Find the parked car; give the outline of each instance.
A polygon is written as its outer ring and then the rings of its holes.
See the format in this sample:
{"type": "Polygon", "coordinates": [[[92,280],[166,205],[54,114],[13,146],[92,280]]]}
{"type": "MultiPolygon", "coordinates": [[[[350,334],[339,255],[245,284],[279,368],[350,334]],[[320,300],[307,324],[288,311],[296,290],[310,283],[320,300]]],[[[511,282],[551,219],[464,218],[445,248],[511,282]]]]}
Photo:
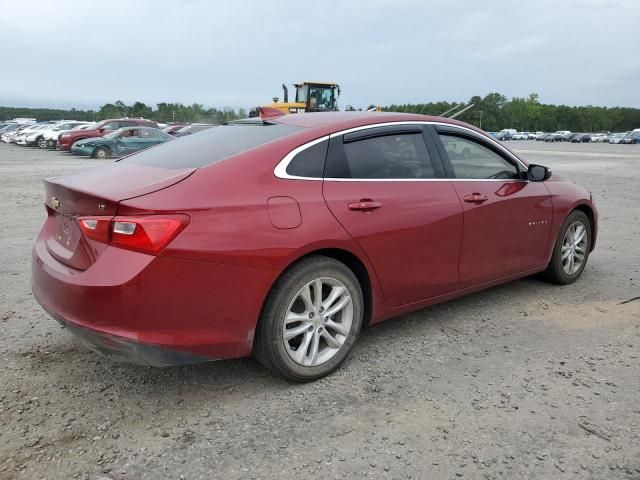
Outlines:
{"type": "Polygon", "coordinates": [[[33,124],[26,127],[17,131],[15,136],[12,140],[12,142],[18,145],[25,146],[29,144],[27,138],[42,131],[51,127],[53,123],[49,122],[38,122],[40,123],[33,124]]]}
{"type": "Polygon", "coordinates": [[[610,136],[605,133],[595,133],[597,134],[593,134],[590,138],[591,142],[607,142],[609,141],[609,137],[610,136]]]}
{"type": "Polygon", "coordinates": [[[535,140],[538,141],[544,141],[546,136],[549,135],[548,133],[544,132],[540,132],[540,134],[536,136],[535,140]]]}
{"type": "Polygon", "coordinates": [[[442,118],[408,114],[336,112],[329,114],[298,114],[231,123],[155,147],[87,171],[45,181],[47,218],[33,248],[32,291],[45,310],[97,350],[129,361],[163,365],[254,355],[261,363],[280,376],[297,381],[311,381],[336,370],[353,348],[361,327],[478,290],[540,272],[553,283],[568,284],[578,280],[596,243],[598,215],[589,191],[539,165],[529,164],[485,133],[472,126],[442,118]]]}
{"type": "Polygon", "coordinates": [[[536,140],[539,138],[544,136],[544,132],[540,131],[536,131],[529,134],[529,139],[532,140],[536,140]]]}
{"type": "Polygon", "coordinates": [[[621,143],[626,144],[639,144],[640,142],[640,131],[635,130],[630,133],[624,136],[621,142],[621,143]]]}
{"type": "Polygon", "coordinates": [[[0,133],[0,141],[6,143],[10,143],[11,139],[16,133],[20,128],[26,128],[22,125],[16,123],[9,125],[5,126],[0,133]]]}
{"type": "Polygon", "coordinates": [[[582,133],[572,133],[569,137],[568,141],[572,143],[582,143],[583,135],[582,133]]]}
{"type": "Polygon", "coordinates": [[[56,135],[62,131],[69,130],[80,124],[88,123],[89,122],[69,121],[62,121],[48,125],[26,136],[25,140],[27,146],[38,146],[45,149],[46,144],[45,137],[50,137],[54,131],[56,135]]]}
{"type": "Polygon", "coordinates": [[[566,132],[561,135],[561,141],[570,141],[570,140],[573,135],[573,133],[571,132],[566,132]]]}
{"type": "Polygon", "coordinates": [[[114,119],[104,120],[97,124],[94,130],[85,130],[62,133],[58,139],[58,145],[61,150],[66,151],[70,151],[72,146],[76,141],[88,138],[100,137],[106,134],[117,130],[121,128],[132,126],[143,126],[157,128],[157,123],[146,119],[122,118],[124,119],[114,119]]]}
{"type": "Polygon", "coordinates": [[[106,159],[112,157],[118,157],[126,155],[161,144],[175,138],[158,129],[150,127],[126,127],[103,136],[79,140],[74,143],[71,150],[73,154],[84,156],[88,156],[100,159],[106,159]]]}
{"type": "Polygon", "coordinates": [[[53,128],[47,131],[43,132],[42,139],[37,144],[42,148],[56,148],[57,146],[58,137],[63,133],[70,131],[84,130],[94,128],[98,124],[91,122],[84,122],[76,121],[74,122],[68,122],[57,125],[53,128]]]}
{"type": "Polygon", "coordinates": [[[613,133],[609,138],[608,142],[611,144],[618,144],[622,143],[623,138],[629,133],[627,132],[623,132],[625,133],[613,133]]]}
{"type": "Polygon", "coordinates": [[[543,138],[544,141],[547,142],[552,142],[561,141],[561,135],[559,135],[556,133],[547,133],[543,138]]]}
{"type": "Polygon", "coordinates": [[[518,132],[514,134],[511,137],[512,140],[527,140],[529,135],[529,132],[518,132]]]}
{"type": "Polygon", "coordinates": [[[180,137],[189,135],[203,131],[211,128],[217,125],[196,123],[197,124],[192,124],[186,125],[179,129],[172,132],[171,133],[173,136],[180,137]]]}
{"type": "Polygon", "coordinates": [[[174,125],[169,125],[162,129],[162,131],[168,134],[172,134],[186,125],[184,124],[172,124],[174,125]]]}

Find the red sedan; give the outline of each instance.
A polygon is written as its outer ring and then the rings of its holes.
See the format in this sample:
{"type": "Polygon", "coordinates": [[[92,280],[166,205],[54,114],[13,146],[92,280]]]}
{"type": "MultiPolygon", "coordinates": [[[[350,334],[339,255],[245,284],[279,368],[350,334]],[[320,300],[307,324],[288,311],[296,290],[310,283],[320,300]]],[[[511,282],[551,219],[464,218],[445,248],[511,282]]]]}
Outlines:
{"type": "Polygon", "coordinates": [[[165,365],[253,355],[265,366],[287,379],[306,382],[328,374],[345,360],[363,326],[508,281],[538,273],[554,283],[568,284],[580,277],[597,237],[597,212],[589,191],[539,165],[529,165],[494,139],[467,124],[442,118],[403,114],[337,113],[287,115],[267,120],[253,119],[215,128],[132,155],[87,172],[45,181],[47,219],[33,247],[33,293],[44,308],[95,350],[138,363],[165,365]]]}

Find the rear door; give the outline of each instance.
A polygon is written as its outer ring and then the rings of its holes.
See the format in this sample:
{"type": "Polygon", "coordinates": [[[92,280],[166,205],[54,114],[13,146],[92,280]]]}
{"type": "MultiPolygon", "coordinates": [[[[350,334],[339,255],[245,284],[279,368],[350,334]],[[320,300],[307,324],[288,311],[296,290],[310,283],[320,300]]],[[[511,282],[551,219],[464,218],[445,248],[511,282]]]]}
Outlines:
{"type": "Polygon", "coordinates": [[[399,125],[388,127],[365,128],[342,135],[331,136],[324,174],[323,192],[325,200],[331,212],[367,254],[374,267],[382,286],[387,304],[399,306],[455,290],[458,284],[458,263],[461,245],[462,226],[462,209],[454,188],[446,178],[444,168],[433,145],[427,146],[426,133],[422,125],[399,125]]]}
{"type": "Polygon", "coordinates": [[[460,261],[460,283],[462,288],[486,282],[539,267],[546,261],[546,246],[551,229],[552,205],[549,191],[543,182],[530,182],[525,179],[525,166],[514,157],[494,143],[479,134],[455,126],[438,126],[437,131],[438,147],[442,155],[444,163],[464,210],[464,227],[462,251],[460,261]]]}
{"type": "Polygon", "coordinates": [[[140,149],[145,149],[156,145],[161,143],[160,136],[157,132],[151,129],[141,128],[140,131],[140,149]]]}

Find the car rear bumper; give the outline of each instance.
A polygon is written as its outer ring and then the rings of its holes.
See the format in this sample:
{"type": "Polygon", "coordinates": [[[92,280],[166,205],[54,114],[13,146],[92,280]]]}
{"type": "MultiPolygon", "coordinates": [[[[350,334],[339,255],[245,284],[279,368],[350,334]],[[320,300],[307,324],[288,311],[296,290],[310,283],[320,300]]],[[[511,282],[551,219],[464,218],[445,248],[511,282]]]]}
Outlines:
{"type": "Polygon", "coordinates": [[[114,360],[134,364],[161,367],[191,364],[217,360],[214,358],[199,356],[158,346],[141,343],[125,338],[78,326],[67,321],[53,312],[47,312],[56,320],[74,334],[77,339],[88,349],[114,360]]]}
{"type": "Polygon", "coordinates": [[[71,269],[50,255],[42,232],[33,247],[32,268],[32,288],[35,298],[49,314],[66,326],[94,350],[125,361],[153,365],[171,365],[218,359],[246,357],[251,354],[255,328],[264,297],[277,275],[275,271],[148,255],[108,246],[91,267],[84,271],[71,269]]]}

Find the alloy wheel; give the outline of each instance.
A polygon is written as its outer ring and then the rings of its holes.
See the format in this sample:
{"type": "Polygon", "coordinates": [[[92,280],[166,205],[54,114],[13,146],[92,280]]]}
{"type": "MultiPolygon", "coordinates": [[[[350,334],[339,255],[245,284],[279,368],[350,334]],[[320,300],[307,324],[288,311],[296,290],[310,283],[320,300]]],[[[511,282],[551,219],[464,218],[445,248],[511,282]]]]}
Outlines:
{"type": "Polygon", "coordinates": [[[304,285],[296,294],[289,305],[284,319],[283,338],[286,351],[292,360],[301,366],[316,366],[324,364],[336,355],[341,349],[350,333],[354,316],[353,302],[348,289],[343,283],[334,278],[322,277],[313,280],[304,285]]]}
{"type": "Polygon", "coordinates": [[[576,220],[570,224],[565,233],[563,240],[561,251],[561,255],[562,267],[565,274],[572,275],[576,274],[580,270],[585,259],[588,238],[587,235],[587,229],[582,221],[576,220]]]}

